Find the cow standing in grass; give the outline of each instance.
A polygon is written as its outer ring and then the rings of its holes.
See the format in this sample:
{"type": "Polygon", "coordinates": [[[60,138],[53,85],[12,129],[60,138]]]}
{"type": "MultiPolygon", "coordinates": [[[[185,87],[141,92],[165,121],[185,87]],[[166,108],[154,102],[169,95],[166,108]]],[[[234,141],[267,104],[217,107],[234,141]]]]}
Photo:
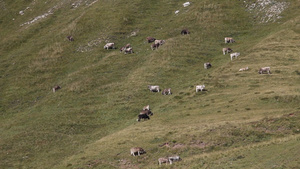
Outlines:
{"type": "Polygon", "coordinates": [[[222,51],[223,51],[223,55],[225,55],[227,52],[227,54],[232,52],[233,50],[230,48],[223,48],[222,51]]]}
{"type": "Polygon", "coordinates": [[[104,47],[104,49],[108,49],[106,50],[110,49],[114,49],[115,47],[115,43],[107,43],[104,47]]]}
{"type": "Polygon", "coordinates": [[[208,63],[204,63],[204,68],[207,69],[208,69],[212,67],[211,63],[207,62],[208,63]]]}
{"type": "Polygon", "coordinates": [[[167,163],[165,164],[169,163],[170,163],[170,162],[168,158],[159,158],[158,160],[158,164],[161,165],[163,163],[167,163]]]}
{"type": "Polygon", "coordinates": [[[60,89],[62,88],[58,85],[54,86],[52,89],[53,93],[55,93],[55,92],[60,89]]]}
{"type": "Polygon", "coordinates": [[[172,88],[166,88],[168,89],[164,89],[162,92],[162,95],[171,95],[172,94],[171,89],[172,88]]]}
{"type": "Polygon", "coordinates": [[[152,92],[159,92],[160,91],[159,86],[155,85],[157,86],[148,85],[148,89],[152,92]]]}
{"type": "Polygon", "coordinates": [[[235,41],[233,38],[229,37],[225,37],[225,43],[234,43],[235,41]]]}
{"type": "Polygon", "coordinates": [[[131,45],[129,43],[124,46],[120,48],[120,52],[123,52],[127,49],[131,47],[131,45]]]}
{"type": "Polygon", "coordinates": [[[245,71],[249,69],[250,68],[246,67],[244,68],[240,68],[239,71],[245,71]]]}
{"type": "Polygon", "coordinates": [[[124,54],[128,54],[128,53],[132,54],[133,52],[133,51],[132,47],[128,47],[130,48],[126,48],[124,51],[124,54]]]}
{"type": "Polygon", "coordinates": [[[258,72],[259,74],[263,74],[266,73],[271,74],[270,67],[264,67],[260,68],[258,72]]]}
{"type": "Polygon", "coordinates": [[[230,54],[231,60],[235,57],[236,58],[241,54],[237,52],[230,54]]]}
{"type": "Polygon", "coordinates": [[[205,88],[205,85],[197,85],[196,87],[196,91],[197,93],[200,89],[201,93],[205,88]]]}
{"type": "Polygon", "coordinates": [[[73,36],[69,35],[71,36],[67,36],[67,39],[70,41],[74,41],[74,40],[73,36]]]}
{"type": "Polygon", "coordinates": [[[136,156],[136,155],[140,156],[142,154],[146,153],[146,152],[143,148],[139,147],[134,147],[130,149],[130,151],[131,155],[136,156]]]}
{"type": "Polygon", "coordinates": [[[148,43],[151,43],[155,41],[156,39],[152,37],[147,37],[146,40],[148,43]]]}
{"type": "Polygon", "coordinates": [[[154,44],[159,44],[160,46],[164,44],[165,42],[165,40],[156,40],[155,39],[154,44]]]}
{"type": "Polygon", "coordinates": [[[181,161],[182,159],[178,156],[171,156],[173,157],[168,157],[170,164],[171,164],[176,161],[181,161]]]}

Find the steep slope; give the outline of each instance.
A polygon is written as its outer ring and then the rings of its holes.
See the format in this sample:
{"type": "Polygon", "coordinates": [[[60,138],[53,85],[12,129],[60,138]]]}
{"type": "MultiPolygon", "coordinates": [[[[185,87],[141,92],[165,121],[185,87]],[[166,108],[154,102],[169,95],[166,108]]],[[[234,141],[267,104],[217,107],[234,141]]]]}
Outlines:
{"type": "Polygon", "coordinates": [[[0,44],[1,66],[1,98],[0,102],[1,122],[1,168],[105,168],[154,168],[159,157],[177,154],[183,158],[182,162],[176,163],[176,167],[181,168],[188,166],[196,168],[245,167],[253,167],[253,161],[263,157],[270,160],[257,162],[259,166],[269,168],[275,164],[280,167],[295,167],[299,165],[297,150],[299,146],[299,108],[300,96],[299,83],[300,17],[297,10],[300,2],[288,1],[289,5],[275,22],[262,23],[257,18],[262,13],[249,13],[244,2],[216,0],[212,2],[207,0],[193,2],[189,7],[184,8],[181,1],[144,1],[138,0],[130,1],[76,1],[21,1],[17,3],[2,1],[0,44]],[[131,42],[135,53],[128,55],[121,54],[118,50],[103,50],[105,42],[115,42],[118,48],[131,42]],[[136,118],[141,108],[148,103],[155,114],[149,121],[137,123],[136,118]],[[159,85],[163,88],[172,87],[173,96],[163,96],[159,93],[150,93],[146,85],[159,85]],[[150,45],[144,41],[147,35],[166,40],[166,44],[151,52],[150,45]],[[147,150],[147,154],[140,157],[129,157],[129,148],[139,145],[147,150]],[[224,56],[221,51],[223,47],[229,47],[242,55],[231,62],[228,55],[224,56]],[[258,67],[271,66],[272,75],[258,75],[258,67]],[[207,92],[195,93],[195,85],[205,83],[207,92]],[[233,44],[223,44],[226,36],[233,36],[237,42],[233,44]],[[52,94],[51,88],[58,83],[63,88],[57,92],[52,94]],[[191,35],[183,36],[179,33],[185,27],[191,31],[191,35]],[[213,67],[207,70],[203,69],[203,62],[211,62],[213,67]],[[277,156],[271,156],[276,152],[288,158],[279,161],[277,156]],[[248,66],[251,70],[244,72],[238,72],[239,68],[248,66]],[[70,42],[65,38],[71,34],[76,41],[70,42]],[[168,141],[171,147],[158,147],[168,141]],[[290,164],[289,157],[294,157],[295,161],[290,164]],[[263,156],[250,155],[264,152],[263,156]],[[177,9],[181,10],[178,15],[173,14],[177,9]],[[24,15],[18,14],[22,10],[24,15]],[[282,152],[286,148],[290,151],[282,152]]]}

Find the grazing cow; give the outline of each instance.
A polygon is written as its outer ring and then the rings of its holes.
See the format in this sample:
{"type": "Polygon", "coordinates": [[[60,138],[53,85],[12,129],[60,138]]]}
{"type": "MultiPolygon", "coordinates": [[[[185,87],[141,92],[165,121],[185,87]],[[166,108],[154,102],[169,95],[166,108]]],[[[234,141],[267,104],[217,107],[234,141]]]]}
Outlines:
{"type": "Polygon", "coordinates": [[[71,35],[66,37],[68,38],[67,39],[70,41],[74,41],[74,39],[71,35]]]}
{"type": "Polygon", "coordinates": [[[126,49],[130,48],[131,46],[129,43],[124,46],[120,48],[120,52],[122,52],[126,49]]]}
{"type": "Polygon", "coordinates": [[[155,39],[154,44],[159,44],[160,46],[164,44],[165,42],[165,40],[156,40],[155,39]]]}
{"type": "Polygon", "coordinates": [[[139,157],[141,154],[147,153],[146,152],[143,148],[139,147],[134,147],[130,149],[131,155],[136,156],[136,153],[139,157]]]}
{"type": "Polygon", "coordinates": [[[159,158],[158,161],[159,165],[163,164],[161,163],[167,163],[165,164],[170,163],[169,159],[167,158],[159,158]]]}
{"type": "Polygon", "coordinates": [[[271,74],[270,69],[270,67],[264,67],[260,68],[258,72],[259,74],[263,74],[265,72],[269,74],[271,74]]]}
{"type": "Polygon", "coordinates": [[[235,41],[233,38],[229,37],[225,37],[225,43],[234,43],[235,41]]]}
{"type": "Polygon", "coordinates": [[[149,110],[143,110],[139,113],[141,114],[145,114],[149,116],[152,116],[154,114],[149,110]]]}
{"type": "Polygon", "coordinates": [[[208,69],[212,67],[211,63],[207,62],[208,63],[204,63],[204,68],[207,69],[208,69]]]}
{"type": "Polygon", "coordinates": [[[61,87],[57,85],[52,88],[52,89],[54,93],[58,90],[62,88],[61,87]]]}
{"type": "Polygon", "coordinates": [[[201,91],[201,92],[205,89],[205,85],[197,85],[196,87],[196,91],[197,93],[200,89],[201,91]]]}
{"type": "Polygon", "coordinates": [[[235,57],[236,58],[241,54],[237,52],[230,54],[231,60],[235,57]]]}
{"type": "Polygon", "coordinates": [[[184,35],[189,34],[191,33],[187,30],[189,29],[184,29],[181,31],[181,35],[184,35]]]}
{"type": "Polygon", "coordinates": [[[143,107],[143,110],[150,110],[150,105],[147,105],[143,107]]]}
{"type": "Polygon", "coordinates": [[[246,68],[240,68],[239,71],[244,71],[248,70],[248,67],[244,67],[246,68]]]}
{"type": "Polygon", "coordinates": [[[160,43],[156,44],[155,43],[151,45],[151,49],[154,50],[155,49],[159,49],[157,48],[161,45],[159,44],[160,43]]]}
{"type": "Polygon", "coordinates": [[[231,53],[233,50],[230,48],[223,48],[222,51],[223,51],[223,55],[225,55],[227,53],[231,53]]]}
{"type": "Polygon", "coordinates": [[[145,120],[146,119],[150,119],[150,117],[146,114],[139,114],[138,117],[137,121],[141,121],[139,120],[144,119],[145,120]]]}
{"type": "Polygon", "coordinates": [[[177,14],[181,11],[177,10],[176,9],[175,14],[177,14]]]}
{"type": "Polygon", "coordinates": [[[166,88],[168,89],[164,89],[162,92],[162,95],[171,95],[172,94],[171,89],[172,88],[166,88]]]}
{"type": "Polygon", "coordinates": [[[152,37],[147,37],[146,39],[148,43],[151,43],[155,41],[156,39],[152,37]]]}
{"type": "Polygon", "coordinates": [[[183,3],[183,6],[186,7],[190,5],[190,2],[187,2],[183,3]]]}
{"type": "Polygon", "coordinates": [[[125,54],[129,54],[128,53],[132,54],[133,52],[133,50],[131,46],[130,48],[126,48],[124,51],[125,54]]]}
{"type": "Polygon", "coordinates": [[[168,158],[170,163],[171,164],[176,161],[181,161],[182,159],[178,156],[172,156],[174,157],[170,157],[168,158]]]}
{"type": "Polygon", "coordinates": [[[115,48],[114,44],[115,45],[114,43],[107,43],[104,47],[104,49],[108,49],[106,50],[110,49],[114,49],[115,48]]]}
{"type": "Polygon", "coordinates": [[[148,85],[148,89],[152,92],[159,92],[160,90],[159,91],[159,86],[155,85],[157,86],[148,85]]]}

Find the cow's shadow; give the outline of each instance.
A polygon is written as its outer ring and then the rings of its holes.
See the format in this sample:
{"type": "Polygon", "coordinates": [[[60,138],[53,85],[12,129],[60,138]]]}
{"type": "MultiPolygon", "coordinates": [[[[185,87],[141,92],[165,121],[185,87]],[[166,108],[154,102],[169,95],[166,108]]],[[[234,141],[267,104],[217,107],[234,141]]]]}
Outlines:
{"type": "Polygon", "coordinates": [[[206,89],[201,90],[203,91],[199,90],[198,92],[195,93],[207,92],[209,91],[206,89]]]}

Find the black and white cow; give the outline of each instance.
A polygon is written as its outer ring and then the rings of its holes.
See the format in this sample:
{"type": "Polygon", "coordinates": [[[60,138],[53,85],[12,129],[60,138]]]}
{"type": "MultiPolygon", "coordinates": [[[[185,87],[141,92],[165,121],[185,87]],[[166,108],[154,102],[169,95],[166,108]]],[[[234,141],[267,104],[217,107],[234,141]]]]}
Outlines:
{"type": "Polygon", "coordinates": [[[234,43],[236,41],[231,37],[225,37],[225,43],[234,43]]]}
{"type": "Polygon", "coordinates": [[[160,90],[158,85],[152,86],[153,85],[148,85],[148,89],[152,92],[159,92],[160,90]]]}
{"type": "Polygon", "coordinates": [[[204,68],[207,69],[208,69],[212,67],[211,63],[207,62],[208,63],[204,63],[204,68]]]}
{"type": "Polygon", "coordinates": [[[225,55],[227,53],[231,53],[233,50],[230,48],[223,48],[222,51],[223,51],[223,55],[225,55]]]}

